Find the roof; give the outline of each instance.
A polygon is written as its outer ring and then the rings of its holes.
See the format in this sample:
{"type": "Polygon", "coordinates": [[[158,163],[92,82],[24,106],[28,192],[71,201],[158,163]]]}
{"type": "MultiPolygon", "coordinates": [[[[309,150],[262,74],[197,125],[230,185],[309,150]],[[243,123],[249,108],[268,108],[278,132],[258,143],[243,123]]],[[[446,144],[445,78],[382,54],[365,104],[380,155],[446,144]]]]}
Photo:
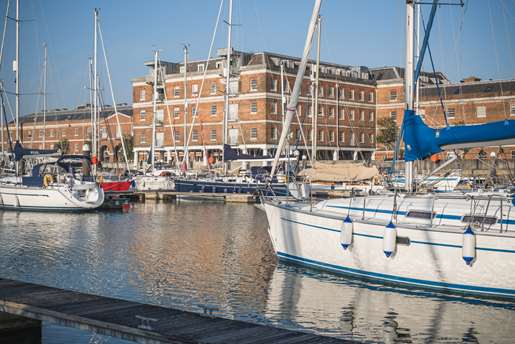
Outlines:
{"type": "MultiPolygon", "coordinates": [[[[55,109],[46,112],[46,122],[69,120],[83,120],[91,118],[91,109],[89,104],[79,106],[75,109],[55,109]]],[[[33,123],[35,120],[39,122],[43,120],[43,114],[41,113],[35,113],[25,116],[20,119],[20,123],[33,123]]],[[[117,105],[118,113],[132,117],[133,113],[132,106],[125,103],[117,105]]],[[[114,114],[114,107],[110,106],[103,109],[100,113],[100,118],[106,118],[114,114]]]]}
{"type": "MultiPolygon", "coordinates": [[[[513,80],[493,80],[473,82],[459,83],[444,85],[440,86],[443,98],[451,97],[454,95],[459,96],[469,94],[486,94],[499,96],[508,94],[515,95],[515,79],[513,80]]],[[[420,95],[426,97],[438,97],[438,88],[435,86],[428,86],[420,89],[420,95]]]]}

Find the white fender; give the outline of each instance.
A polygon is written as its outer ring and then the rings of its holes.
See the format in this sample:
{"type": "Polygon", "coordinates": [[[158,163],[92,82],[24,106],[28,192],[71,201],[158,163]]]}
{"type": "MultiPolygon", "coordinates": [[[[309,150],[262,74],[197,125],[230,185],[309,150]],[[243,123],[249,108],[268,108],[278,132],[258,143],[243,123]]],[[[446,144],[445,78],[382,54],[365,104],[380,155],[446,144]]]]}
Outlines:
{"type": "Polygon", "coordinates": [[[383,241],[383,250],[387,258],[391,256],[395,253],[396,249],[396,238],[397,234],[396,227],[390,220],[390,223],[386,226],[384,230],[383,241]]]}
{"type": "Polygon", "coordinates": [[[340,243],[342,247],[346,250],[352,243],[353,237],[353,223],[349,216],[347,216],[343,221],[340,233],[340,243]]]}
{"type": "Polygon", "coordinates": [[[462,256],[467,265],[471,266],[476,257],[476,238],[474,233],[470,225],[468,225],[463,234],[462,256]]]}

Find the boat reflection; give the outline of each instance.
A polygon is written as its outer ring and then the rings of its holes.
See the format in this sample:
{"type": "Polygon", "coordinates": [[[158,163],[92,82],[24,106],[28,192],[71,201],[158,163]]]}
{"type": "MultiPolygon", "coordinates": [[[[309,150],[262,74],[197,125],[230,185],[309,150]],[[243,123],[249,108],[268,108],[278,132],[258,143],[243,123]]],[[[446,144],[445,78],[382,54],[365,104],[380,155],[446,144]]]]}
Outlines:
{"type": "Polygon", "coordinates": [[[418,290],[384,286],[357,280],[352,280],[280,263],[274,272],[270,286],[265,316],[278,325],[290,328],[301,328],[305,330],[346,339],[389,343],[422,342],[454,343],[458,342],[477,343],[510,343],[515,333],[515,304],[502,301],[487,301],[478,299],[459,297],[418,290]]]}

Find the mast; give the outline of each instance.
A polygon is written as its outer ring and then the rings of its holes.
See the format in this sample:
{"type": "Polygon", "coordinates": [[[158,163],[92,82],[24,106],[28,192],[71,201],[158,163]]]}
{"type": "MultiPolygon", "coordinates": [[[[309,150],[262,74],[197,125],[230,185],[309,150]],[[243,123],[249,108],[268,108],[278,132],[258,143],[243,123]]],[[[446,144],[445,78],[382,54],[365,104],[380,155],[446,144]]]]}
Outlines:
{"type": "Polygon", "coordinates": [[[93,64],[92,87],[93,85],[92,94],[93,101],[92,132],[92,146],[91,148],[93,164],[92,169],[93,175],[96,175],[97,171],[97,140],[98,142],[97,132],[98,100],[98,91],[97,87],[98,83],[97,66],[97,40],[98,18],[99,12],[96,7],[94,10],[94,35],[93,58],[93,64]]]}
{"type": "Polygon", "coordinates": [[[275,174],[281,153],[284,147],[293,117],[295,115],[302,84],[310,50],[318,16],[319,14],[322,0],[316,0],[309,26],[301,62],[299,66],[293,89],[291,94],[289,103],[287,107],[286,119],[283,131],[282,129],[280,140],[274,159],[270,176],[273,177],[275,174]]]}
{"type": "Polygon", "coordinates": [[[155,160],[154,153],[155,155],[156,135],[156,126],[157,104],[157,89],[158,73],[157,69],[158,57],[158,50],[156,49],[154,53],[154,72],[153,95],[153,113],[152,130],[151,153],[150,151],[151,163],[151,169],[153,173],[155,166],[155,160]]]}
{"type": "Polygon", "coordinates": [[[16,16],[15,20],[16,26],[16,51],[14,67],[15,71],[15,87],[16,85],[15,95],[16,99],[15,104],[15,113],[16,131],[15,129],[16,136],[16,140],[19,141],[20,139],[19,125],[20,103],[20,71],[19,73],[20,65],[20,5],[18,0],[16,2],[16,16]]]}
{"type": "MultiPolygon", "coordinates": [[[[231,70],[232,44],[232,19],[233,1],[229,0],[228,11],[228,29],[226,65],[226,74],[225,97],[223,127],[223,145],[227,144],[228,138],[228,129],[229,107],[229,101],[231,70]]],[[[222,159],[225,164],[225,155],[226,154],[222,153],[222,158],[222,159]]],[[[224,151],[222,146],[222,152],[224,151]]]]}
{"type": "Polygon", "coordinates": [[[318,16],[317,21],[317,50],[316,65],[315,74],[314,97],[314,113],[312,119],[312,126],[313,130],[312,141],[312,156],[313,164],[317,159],[317,151],[318,129],[318,106],[319,84],[320,58],[320,52],[321,30],[321,16],[318,16]]]}
{"type": "MultiPolygon", "coordinates": [[[[416,44],[415,49],[415,58],[414,56],[415,61],[418,61],[420,57],[419,53],[420,47],[420,31],[421,7],[420,3],[416,3],[416,5],[414,9],[415,13],[415,20],[414,18],[416,24],[415,27],[416,32],[415,35],[416,44]]],[[[420,85],[419,80],[420,82],[420,78],[415,79],[415,93],[414,108],[417,113],[418,113],[419,109],[419,101],[420,85]]]]}
{"type": "MultiPolygon", "coordinates": [[[[405,105],[407,110],[413,110],[413,96],[414,92],[413,88],[414,86],[413,82],[414,66],[413,61],[414,57],[413,51],[414,29],[413,21],[414,17],[414,0],[406,0],[406,55],[405,78],[405,105]]],[[[413,189],[413,161],[405,161],[405,187],[407,192],[411,192],[413,189]]]]}
{"type": "Polygon", "coordinates": [[[188,99],[187,94],[188,90],[187,85],[187,77],[188,55],[188,47],[185,43],[184,48],[184,141],[184,146],[183,153],[184,151],[183,161],[188,167],[189,159],[189,155],[187,142],[188,134],[187,122],[188,112],[188,99]]]}
{"type": "Polygon", "coordinates": [[[43,149],[46,149],[46,123],[47,101],[47,94],[46,90],[47,82],[47,46],[46,41],[43,46],[44,48],[44,63],[43,68],[44,66],[43,79],[43,134],[43,149]]]}
{"type": "Polygon", "coordinates": [[[280,67],[281,90],[281,107],[282,123],[284,126],[285,116],[285,110],[286,100],[284,86],[284,60],[281,60],[280,67]]]}

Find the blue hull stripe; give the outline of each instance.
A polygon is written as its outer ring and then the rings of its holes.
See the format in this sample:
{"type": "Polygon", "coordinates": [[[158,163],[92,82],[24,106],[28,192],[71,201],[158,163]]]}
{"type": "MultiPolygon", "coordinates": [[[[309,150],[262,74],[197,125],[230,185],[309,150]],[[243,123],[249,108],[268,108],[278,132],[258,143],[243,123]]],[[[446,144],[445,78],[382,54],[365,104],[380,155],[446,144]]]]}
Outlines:
{"type": "MultiPolygon", "coordinates": [[[[374,213],[387,214],[391,214],[395,213],[391,210],[379,209],[366,208],[354,207],[335,205],[327,205],[327,207],[331,208],[348,209],[346,210],[362,211],[374,213]]],[[[434,218],[441,219],[456,220],[461,221],[463,217],[458,215],[440,214],[435,214],[434,218]]],[[[498,223],[507,224],[515,224],[515,220],[499,220],[498,223]]],[[[406,216],[407,212],[403,211],[397,211],[397,215],[406,216]]]]}
{"type": "MultiPolygon", "coordinates": [[[[340,233],[341,231],[338,229],[331,228],[310,224],[305,223],[281,217],[281,220],[305,226],[328,231],[340,233]]],[[[461,249],[462,245],[449,244],[445,243],[437,243],[422,241],[414,240],[410,240],[411,243],[422,244],[426,245],[446,247],[457,248],[461,249]]],[[[476,250],[485,251],[506,253],[510,253],[515,254],[515,250],[499,249],[494,248],[490,248],[476,247],[476,250]]],[[[353,235],[357,236],[368,237],[378,239],[383,239],[383,236],[377,236],[366,234],[354,232],[353,235]]]]}
{"type": "Polygon", "coordinates": [[[308,266],[320,268],[331,271],[340,273],[360,276],[378,280],[394,282],[405,284],[434,288],[445,290],[463,291],[467,291],[479,294],[515,298],[515,289],[494,288],[450,283],[425,280],[403,277],[367,271],[326,263],[297,256],[281,252],[277,252],[277,256],[282,259],[299,263],[308,266]]]}

